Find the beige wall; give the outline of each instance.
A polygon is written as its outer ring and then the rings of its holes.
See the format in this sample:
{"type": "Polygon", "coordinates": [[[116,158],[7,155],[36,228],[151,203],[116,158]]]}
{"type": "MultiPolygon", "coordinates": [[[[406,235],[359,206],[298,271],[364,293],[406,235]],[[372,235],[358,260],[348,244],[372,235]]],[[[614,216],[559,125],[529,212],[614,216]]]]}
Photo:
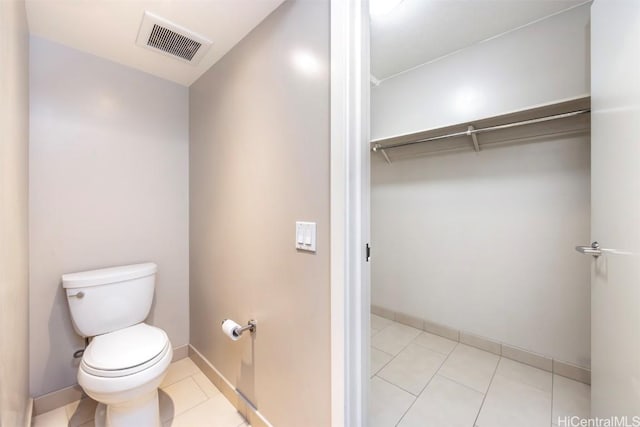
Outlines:
{"type": "Polygon", "coordinates": [[[330,423],[329,167],[329,1],[290,1],[281,6],[190,88],[190,250],[191,342],[230,381],[257,406],[258,410],[275,426],[327,427],[330,423]],[[295,220],[317,221],[318,225],[317,254],[297,252],[295,248],[295,220]],[[234,343],[220,332],[220,322],[227,317],[243,322],[255,317],[259,325],[254,339],[248,336],[234,343]]]}
{"type": "Polygon", "coordinates": [[[4,0],[0,2],[0,426],[12,427],[23,425],[28,403],[28,364],[29,342],[28,317],[29,309],[28,302],[28,119],[28,55],[29,43],[24,1],[4,0]]]}
{"type": "Polygon", "coordinates": [[[174,347],[188,344],[188,89],[178,85],[66,47],[43,39],[32,38],[31,55],[30,225],[31,229],[31,394],[36,396],[76,383],[77,365],[72,358],[73,351],[82,347],[82,341],[73,331],[66,300],[60,284],[60,274],[114,265],[151,261],[159,265],[154,305],[148,321],[166,330],[174,347]]]}

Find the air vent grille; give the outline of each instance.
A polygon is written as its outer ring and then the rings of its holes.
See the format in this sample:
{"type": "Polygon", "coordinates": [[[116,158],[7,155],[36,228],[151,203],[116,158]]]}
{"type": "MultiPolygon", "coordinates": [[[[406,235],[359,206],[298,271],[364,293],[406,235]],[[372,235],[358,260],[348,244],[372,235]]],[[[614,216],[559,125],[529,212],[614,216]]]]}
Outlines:
{"type": "Polygon", "coordinates": [[[206,38],[192,31],[151,13],[146,10],[135,42],[139,45],[171,57],[194,65],[198,64],[208,51],[211,46],[212,42],[206,38]]]}
{"type": "Polygon", "coordinates": [[[187,60],[191,61],[202,45],[202,44],[196,41],[170,30],[170,29],[154,24],[149,38],[147,42],[147,45],[187,60]]]}

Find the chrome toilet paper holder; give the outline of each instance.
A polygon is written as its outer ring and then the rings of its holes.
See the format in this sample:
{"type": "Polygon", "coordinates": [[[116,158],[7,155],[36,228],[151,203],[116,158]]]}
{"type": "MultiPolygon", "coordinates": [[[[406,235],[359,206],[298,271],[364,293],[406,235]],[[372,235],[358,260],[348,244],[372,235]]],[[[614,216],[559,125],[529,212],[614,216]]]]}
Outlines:
{"type": "MultiPolygon", "coordinates": [[[[247,325],[240,327],[238,327],[233,330],[233,334],[239,337],[240,336],[246,331],[248,330],[252,333],[256,332],[257,325],[256,320],[252,319],[248,321],[247,325]]],[[[224,319],[222,323],[224,323],[224,322],[229,319],[224,319]]]]}

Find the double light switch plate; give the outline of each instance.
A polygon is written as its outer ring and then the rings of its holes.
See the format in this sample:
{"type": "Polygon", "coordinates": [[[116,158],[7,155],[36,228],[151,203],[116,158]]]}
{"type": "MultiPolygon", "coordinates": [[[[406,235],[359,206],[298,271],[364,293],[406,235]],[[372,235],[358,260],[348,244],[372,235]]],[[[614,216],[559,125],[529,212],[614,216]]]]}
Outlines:
{"type": "Polygon", "coordinates": [[[316,250],[316,222],[305,222],[297,221],[296,224],[296,248],[300,250],[315,252],[316,250]]]}

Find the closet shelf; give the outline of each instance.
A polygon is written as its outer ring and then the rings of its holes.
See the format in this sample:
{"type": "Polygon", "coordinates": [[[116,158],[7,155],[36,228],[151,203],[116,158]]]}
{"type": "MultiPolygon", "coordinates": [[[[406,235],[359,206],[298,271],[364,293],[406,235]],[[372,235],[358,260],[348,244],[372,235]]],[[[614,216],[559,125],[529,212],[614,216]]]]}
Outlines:
{"type": "Polygon", "coordinates": [[[371,151],[381,154],[388,163],[405,158],[446,152],[474,150],[478,153],[484,146],[513,144],[543,140],[552,135],[566,135],[589,132],[590,126],[590,96],[572,99],[544,105],[479,120],[387,138],[371,141],[371,151]]]}

